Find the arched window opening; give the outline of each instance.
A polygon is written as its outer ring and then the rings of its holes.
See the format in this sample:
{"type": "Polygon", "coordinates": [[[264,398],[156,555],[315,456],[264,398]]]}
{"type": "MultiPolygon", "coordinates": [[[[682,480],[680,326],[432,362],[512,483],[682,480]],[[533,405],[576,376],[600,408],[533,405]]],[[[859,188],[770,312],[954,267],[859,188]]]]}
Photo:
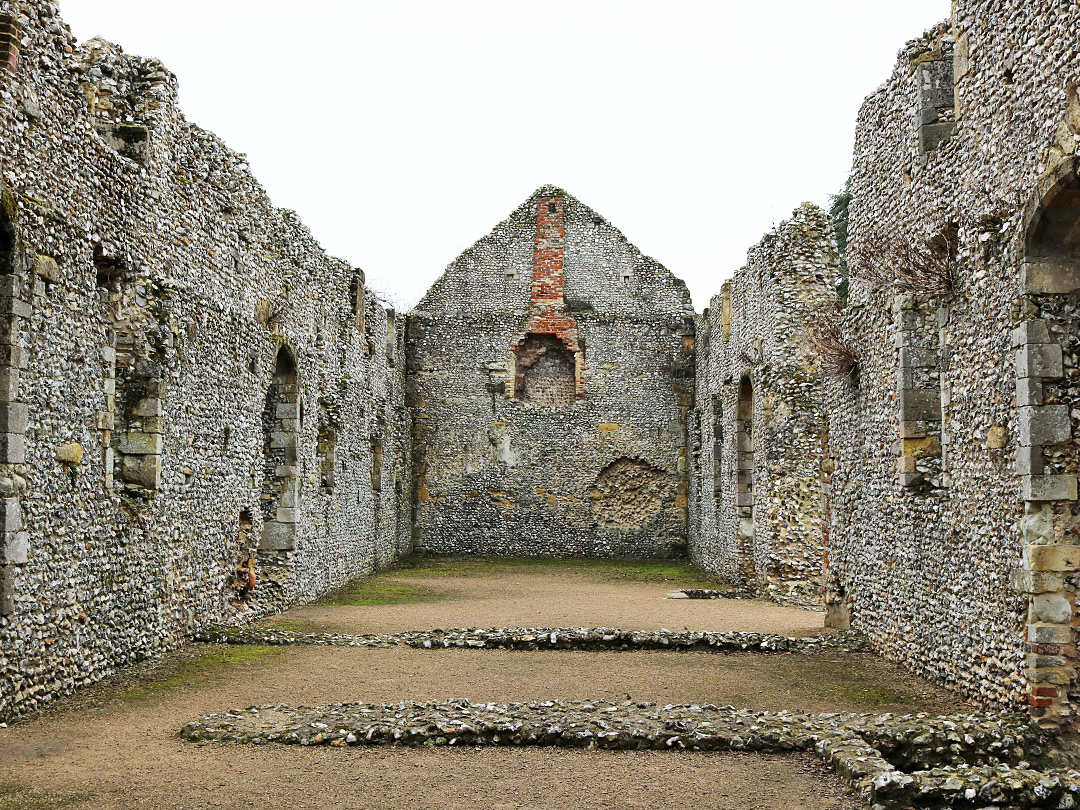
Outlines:
{"type": "MultiPolygon", "coordinates": [[[[1080,303],[1080,180],[1077,157],[1065,159],[1053,174],[1040,181],[1040,199],[1033,200],[1026,212],[1026,260],[1023,265],[1022,286],[1029,307],[1014,332],[1017,418],[1015,466],[1025,504],[1020,529],[1025,546],[1023,575],[1014,578],[1028,598],[1026,638],[1033,638],[1036,633],[1075,645],[1077,636],[1070,609],[1069,581],[1077,570],[1076,562],[1066,562],[1056,577],[1046,580],[1041,556],[1049,535],[1064,531],[1066,537],[1076,530],[1077,469],[1080,457],[1075,441],[1080,432],[1075,403],[1080,399],[1080,382],[1072,374],[1070,358],[1080,337],[1075,314],[1080,303]],[[1055,613],[1042,607],[1054,603],[1066,609],[1055,613]]],[[[1034,660],[1028,674],[1029,700],[1051,716],[1065,715],[1070,698],[1065,689],[1051,688],[1062,676],[1053,658],[1034,660]]],[[[988,436],[988,446],[1003,449],[1009,442],[1003,427],[998,437],[988,436]]]]}
{"type": "Polygon", "coordinates": [[[262,504],[264,515],[262,549],[272,551],[292,551],[295,547],[295,528],[299,518],[300,496],[300,473],[298,447],[301,416],[298,378],[295,360],[288,348],[282,348],[277,355],[273,379],[267,390],[263,415],[264,447],[264,478],[262,504]]]}
{"type": "Polygon", "coordinates": [[[1024,274],[1025,292],[1040,294],[1067,294],[1080,292],[1080,179],[1074,171],[1069,171],[1040,203],[1028,228],[1024,274]]]}
{"type": "Polygon", "coordinates": [[[564,407],[573,403],[576,392],[576,365],[574,356],[556,335],[530,333],[515,350],[516,360],[515,397],[523,402],[553,407],[564,407]]]}

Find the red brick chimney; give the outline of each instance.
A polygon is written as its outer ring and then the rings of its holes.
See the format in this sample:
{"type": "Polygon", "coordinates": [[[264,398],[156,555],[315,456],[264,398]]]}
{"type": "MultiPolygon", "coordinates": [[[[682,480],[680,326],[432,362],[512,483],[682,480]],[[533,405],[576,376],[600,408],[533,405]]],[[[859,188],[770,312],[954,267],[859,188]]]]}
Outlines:
{"type": "Polygon", "coordinates": [[[539,196],[536,205],[536,230],[529,319],[524,329],[514,337],[514,352],[529,334],[556,335],[575,356],[577,398],[584,397],[583,386],[584,359],[575,320],[567,313],[563,285],[563,267],[565,240],[565,195],[559,192],[539,196]]]}
{"type": "Polygon", "coordinates": [[[22,35],[22,29],[17,19],[4,13],[0,18],[0,68],[13,73],[17,71],[22,35]]]}

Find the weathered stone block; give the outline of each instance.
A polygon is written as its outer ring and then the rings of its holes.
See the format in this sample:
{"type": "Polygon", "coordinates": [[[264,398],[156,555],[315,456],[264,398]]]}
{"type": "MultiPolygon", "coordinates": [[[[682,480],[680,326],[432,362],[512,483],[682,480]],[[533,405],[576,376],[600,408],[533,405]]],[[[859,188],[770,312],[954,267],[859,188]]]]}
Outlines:
{"type": "Polygon", "coordinates": [[[0,366],[0,402],[11,402],[17,399],[19,390],[20,371],[16,368],[0,366]]]}
{"type": "Polygon", "coordinates": [[[1071,426],[1068,407],[1063,405],[1044,405],[1042,406],[1027,406],[1018,408],[1018,445],[1023,446],[1044,446],[1062,443],[1071,440],[1071,426]]]}
{"type": "Polygon", "coordinates": [[[1020,378],[1018,377],[1016,381],[1016,388],[1017,404],[1020,407],[1037,406],[1044,404],[1044,385],[1041,377],[1032,377],[1020,378]]]}
{"type": "Polygon", "coordinates": [[[165,380],[160,378],[152,378],[146,380],[145,385],[146,396],[153,398],[164,399],[167,394],[167,384],[165,380]]]}
{"type": "Polygon", "coordinates": [[[264,525],[260,548],[269,551],[290,551],[296,548],[296,527],[294,523],[283,523],[275,521],[267,521],[264,525]]]}
{"type": "Polygon", "coordinates": [[[845,601],[843,602],[826,602],[825,607],[826,612],[824,623],[824,627],[840,630],[851,630],[851,613],[850,604],[845,601]]]}
{"type": "Polygon", "coordinates": [[[954,87],[953,60],[943,60],[922,61],[917,67],[917,106],[921,109],[928,108],[945,109],[954,107],[954,87]]]}
{"type": "Polygon", "coordinates": [[[1054,342],[1046,344],[1027,344],[1020,347],[1016,353],[1016,375],[1018,379],[1027,377],[1060,378],[1063,374],[1063,354],[1062,347],[1054,342]]]}
{"type": "Polygon", "coordinates": [[[124,482],[155,491],[160,487],[161,465],[161,456],[152,455],[125,455],[122,459],[120,476],[124,482]]]}
{"type": "Polygon", "coordinates": [[[22,527],[22,516],[20,503],[18,498],[2,498],[0,501],[0,533],[7,534],[14,533],[20,531],[22,527]]]}
{"type": "Polygon", "coordinates": [[[141,426],[141,432],[151,434],[164,434],[164,420],[160,417],[144,417],[139,419],[141,426]]]}
{"type": "Polygon", "coordinates": [[[1014,348],[1019,348],[1027,344],[1048,344],[1052,343],[1046,321],[1040,319],[1025,321],[1012,331],[1012,341],[1014,348]]]}
{"type": "Polygon", "coordinates": [[[987,431],[986,447],[990,450],[1003,450],[1008,444],[1009,437],[1007,429],[1001,425],[993,425],[987,431]]]}
{"type": "Polygon", "coordinates": [[[936,390],[912,389],[898,391],[898,397],[901,421],[905,422],[918,421],[939,421],[941,412],[940,391],[936,390]]]}
{"type": "Polygon", "coordinates": [[[964,32],[957,37],[954,49],[954,81],[958,82],[964,78],[970,72],[970,33],[964,32]]]}
{"type": "Polygon", "coordinates": [[[1071,603],[1061,594],[1047,593],[1033,596],[1031,602],[1032,609],[1038,621],[1055,624],[1064,624],[1071,620],[1073,612],[1071,603]]]}
{"type": "Polygon", "coordinates": [[[284,524],[294,524],[300,522],[300,511],[298,508],[278,507],[276,511],[276,522],[284,524]]]}
{"type": "Polygon", "coordinates": [[[10,402],[0,402],[0,433],[25,433],[28,421],[28,406],[22,403],[10,402]]]}
{"type": "Polygon", "coordinates": [[[0,615],[5,616],[9,616],[13,614],[15,610],[15,585],[16,569],[12,566],[0,566],[0,615]]]}
{"type": "Polygon", "coordinates": [[[53,283],[59,283],[61,279],[59,267],[55,259],[49,256],[39,254],[35,257],[32,267],[34,273],[46,281],[53,283]]]}
{"type": "Polygon", "coordinates": [[[32,313],[32,308],[27,302],[13,296],[0,294],[0,316],[9,315],[13,315],[20,318],[29,318],[32,313]]]}
{"type": "Polygon", "coordinates": [[[1027,630],[1027,638],[1030,643],[1041,644],[1069,644],[1072,639],[1072,629],[1069,625],[1049,624],[1029,624],[1027,630]]]}
{"type": "Polygon", "coordinates": [[[937,150],[952,137],[956,129],[956,121],[926,124],[920,127],[918,132],[921,152],[926,154],[937,150]]]}
{"type": "Polygon", "coordinates": [[[9,345],[13,345],[18,344],[22,321],[15,316],[10,318],[0,318],[0,344],[9,345]]]}
{"type": "Polygon", "coordinates": [[[297,446],[297,433],[289,432],[276,431],[271,433],[271,448],[276,449],[295,449],[297,446]]]}
{"type": "Polygon", "coordinates": [[[0,464],[21,464],[25,463],[25,440],[23,434],[0,433],[0,464]]]}
{"type": "Polygon", "coordinates": [[[1053,509],[1048,503],[1034,503],[1030,502],[1025,505],[1025,515],[1021,518],[1020,525],[1021,533],[1026,543],[1037,545],[1048,545],[1054,543],[1056,537],[1054,528],[1053,509]]]}
{"type": "Polygon", "coordinates": [[[923,479],[922,474],[916,473],[904,473],[899,476],[899,482],[902,487],[909,488],[915,487],[922,483],[923,479]]]}
{"type": "Polygon", "coordinates": [[[1034,294],[1071,294],[1080,291],[1080,267],[1074,263],[1046,261],[1029,261],[1021,265],[1021,285],[1024,292],[1034,294]]]}
{"type": "Polygon", "coordinates": [[[7,366],[20,369],[24,369],[28,361],[28,354],[26,349],[16,345],[0,344],[0,366],[7,366]]]}
{"type": "Polygon", "coordinates": [[[1026,656],[1026,663],[1030,669],[1043,669],[1068,666],[1068,659],[1063,656],[1030,654],[1026,656]]]}
{"type": "Polygon", "coordinates": [[[1064,577],[1060,574],[1033,571],[1020,567],[1014,567],[1010,573],[1010,586],[1013,591],[1026,594],[1058,593],[1064,585],[1064,577]]]}
{"type": "Polygon", "coordinates": [[[917,331],[925,328],[925,318],[922,313],[916,310],[902,310],[897,315],[896,323],[899,331],[917,331]]]}
{"type": "Polygon", "coordinates": [[[754,504],[753,492],[738,492],[736,495],[736,506],[741,507],[752,507],[754,504]]]}
{"type": "Polygon", "coordinates": [[[162,402],[158,397],[151,398],[147,397],[139,401],[132,410],[132,415],[136,417],[161,417],[163,414],[163,406],[162,402]]]}
{"type": "Polygon", "coordinates": [[[908,368],[935,368],[939,366],[940,362],[940,355],[938,351],[924,348],[910,347],[905,347],[900,350],[900,366],[908,368]]]}
{"type": "Polygon", "coordinates": [[[931,427],[926,421],[901,421],[899,428],[899,435],[901,439],[915,439],[925,437],[932,432],[936,432],[936,429],[931,427]]]}
{"type": "Polygon", "coordinates": [[[84,456],[84,451],[81,445],[77,442],[70,442],[56,448],[55,452],[55,456],[58,461],[66,466],[71,467],[77,466],[81,463],[84,456]]]}
{"type": "Polygon", "coordinates": [[[1031,501],[1044,501],[1077,500],[1077,481],[1076,476],[1068,475],[1029,475],[1021,477],[1024,499],[1031,501]]]}
{"type": "Polygon", "coordinates": [[[157,433],[133,432],[128,432],[118,435],[117,450],[126,455],[158,455],[162,452],[163,440],[162,435],[157,433]]]}
{"type": "Polygon", "coordinates": [[[1027,546],[1024,551],[1025,564],[1027,569],[1034,572],[1068,572],[1080,570],[1080,546],[1055,544],[1057,545],[1027,546]]]}
{"type": "Polygon", "coordinates": [[[0,533],[0,565],[23,565],[28,563],[29,541],[29,533],[21,531],[0,533]]]}
{"type": "Polygon", "coordinates": [[[294,419],[298,420],[300,417],[300,407],[299,403],[280,403],[275,406],[275,418],[280,419],[294,419]]]}
{"type": "Polygon", "coordinates": [[[300,478],[287,478],[282,482],[281,497],[279,506],[289,510],[295,510],[300,504],[300,478]]]}

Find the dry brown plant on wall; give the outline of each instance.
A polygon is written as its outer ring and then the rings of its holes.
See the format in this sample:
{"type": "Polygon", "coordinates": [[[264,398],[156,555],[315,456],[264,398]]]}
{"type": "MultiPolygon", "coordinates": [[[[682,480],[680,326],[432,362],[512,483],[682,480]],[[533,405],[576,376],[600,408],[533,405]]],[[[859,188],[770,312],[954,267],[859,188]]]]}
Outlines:
{"type": "Polygon", "coordinates": [[[804,335],[804,348],[807,355],[816,363],[820,377],[855,382],[860,361],[855,351],[844,339],[837,310],[830,315],[820,318],[806,328],[804,335]]]}
{"type": "Polygon", "coordinates": [[[956,288],[956,258],[958,243],[958,229],[954,224],[939,228],[936,236],[925,242],[914,237],[909,226],[904,223],[896,234],[885,234],[879,231],[872,231],[853,241],[849,255],[850,277],[875,289],[887,288],[897,292],[948,295],[956,288]]]}

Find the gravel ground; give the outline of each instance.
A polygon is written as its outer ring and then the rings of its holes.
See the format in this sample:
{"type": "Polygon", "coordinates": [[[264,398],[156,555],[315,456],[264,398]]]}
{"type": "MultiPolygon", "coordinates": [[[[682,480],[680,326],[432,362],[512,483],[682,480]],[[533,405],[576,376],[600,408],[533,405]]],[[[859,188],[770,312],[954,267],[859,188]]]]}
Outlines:
{"type": "MultiPolygon", "coordinates": [[[[764,755],[581,751],[546,749],[315,749],[183,742],[176,732],[189,721],[217,711],[270,702],[310,705],[356,700],[381,701],[463,698],[476,701],[607,698],[679,703],[701,701],[763,709],[955,712],[968,708],[948,695],[863,654],[768,655],[653,652],[599,652],[229,647],[191,644],[159,660],[134,667],[0,733],[0,810],[258,807],[291,808],[482,808],[508,810],[568,808],[795,808],[847,810],[860,806],[845,785],[814,758],[764,755]]],[[[517,623],[786,632],[820,632],[820,615],[751,601],[663,600],[674,587],[664,583],[620,582],[557,571],[511,571],[476,579],[458,576],[416,577],[419,587],[442,592],[435,601],[308,607],[282,616],[282,623],[334,622],[334,629],[366,632],[517,623]]]]}

